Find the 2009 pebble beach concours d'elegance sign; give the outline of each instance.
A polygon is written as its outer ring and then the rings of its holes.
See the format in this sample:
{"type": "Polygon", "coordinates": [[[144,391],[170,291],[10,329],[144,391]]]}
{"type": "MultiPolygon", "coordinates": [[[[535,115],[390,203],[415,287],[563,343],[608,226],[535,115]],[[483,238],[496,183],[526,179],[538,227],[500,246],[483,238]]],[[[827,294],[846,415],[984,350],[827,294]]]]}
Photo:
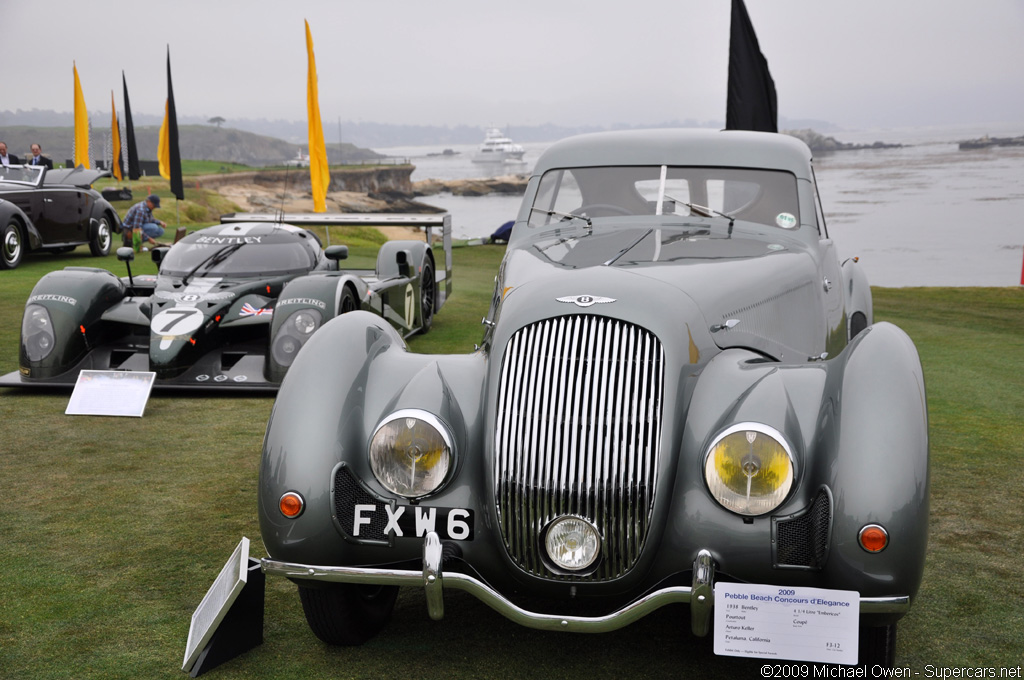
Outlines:
{"type": "Polygon", "coordinates": [[[856,664],[858,647],[859,594],[855,591],[729,583],[721,582],[715,585],[714,652],[720,655],[782,659],[827,663],[856,664]]]}

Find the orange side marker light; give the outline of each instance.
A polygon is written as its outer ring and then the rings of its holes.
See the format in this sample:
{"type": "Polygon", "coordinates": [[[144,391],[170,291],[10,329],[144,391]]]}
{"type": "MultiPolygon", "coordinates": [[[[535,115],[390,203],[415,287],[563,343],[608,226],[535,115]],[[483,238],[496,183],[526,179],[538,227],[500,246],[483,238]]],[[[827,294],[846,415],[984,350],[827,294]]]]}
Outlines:
{"type": "Polygon", "coordinates": [[[279,503],[279,509],[284,516],[291,519],[297,518],[302,512],[304,508],[304,502],[301,496],[295,492],[287,492],[281,496],[279,503]]]}
{"type": "Polygon", "coordinates": [[[887,547],[889,539],[887,532],[883,527],[877,524],[870,524],[863,527],[860,531],[858,537],[861,547],[868,552],[875,553],[881,552],[887,547]]]}

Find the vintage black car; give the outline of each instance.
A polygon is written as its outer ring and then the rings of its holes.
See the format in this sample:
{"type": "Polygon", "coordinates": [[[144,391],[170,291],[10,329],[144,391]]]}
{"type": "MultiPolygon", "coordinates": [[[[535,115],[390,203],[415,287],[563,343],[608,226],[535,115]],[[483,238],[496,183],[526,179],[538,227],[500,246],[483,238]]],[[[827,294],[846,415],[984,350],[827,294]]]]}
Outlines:
{"type": "MultiPolygon", "coordinates": [[[[304,343],[330,318],[356,310],[366,310],[386,319],[403,336],[426,331],[451,290],[450,217],[446,215],[371,215],[287,216],[311,224],[384,224],[443,228],[445,260],[435,264],[433,249],[423,240],[391,240],[378,249],[376,270],[347,270],[338,265],[349,255],[346,245],[323,246],[313,231],[266,216],[227,215],[224,224],[195,231],[171,247],[155,247],[151,256],[159,265],[158,275],[120,277],[103,268],[71,267],[48,273],[36,284],[25,305],[20,346],[20,369],[0,378],[3,386],[74,386],[81,370],[154,371],[157,387],[222,387],[275,390],[304,343]]],[[[131,248],[118,248],[118,257],[130,261],[135,256],[131,248]]]]}
{"type": "Polygon", "coordinates": [[[92,183],[110,173],[81,168],[51,170],[43,166],[0,166],[0,269],[14,269],[29,251],[67,252],[87,243],[93,256],[104,256],[110,253],[114,234],[120,231],[120,219],[114,207],[91,187],[92,183]]]}
{"type": "Polygon", "coordinates": [[[265,571],[295,581],[311,630],[327,643],[359,644],[387,624],[400,584],[422,587],[431,617],[442,618],[446,588],[464,589],[523,626],[555,631],[602,632],[618,628],[667,603],[687,603],[693,633],[723,632],[742,654],[799,659],[761,635],[748,635],[734,619],[750,613],[732,597],[797,605],[796,622],[818,630],[806,617],[848,614],[849,637],[817,640],[818,661],[892,663],[896,622],[908,611],[922,580],[928,521],[928,433],[923,372],[913,342],[892,323],[874,323],[870,288],[854,258],[840,262],[826,229],[806,144],[785,135],[752,132],[664,130],[603,133],[567,139],[550,147],[537,162],[500,268],[480,350],[466,355],[412,354],[398,333],[373,315],[355,312],[328,323],[306,346],[281,385],[264,440],[258,498],[265,571]]]}

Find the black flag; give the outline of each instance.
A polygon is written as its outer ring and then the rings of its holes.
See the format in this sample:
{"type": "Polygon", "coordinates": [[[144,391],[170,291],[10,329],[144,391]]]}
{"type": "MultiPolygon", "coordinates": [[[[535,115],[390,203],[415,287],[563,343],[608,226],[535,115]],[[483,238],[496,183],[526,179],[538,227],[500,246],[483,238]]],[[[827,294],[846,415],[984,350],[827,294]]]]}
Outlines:
{"type": "Polygon", "coordinates": [[[168,126],[167,133],[171,192],[180,200],[184,200],[184,195],[176,114],[171,76],[171,70],[169,50],[168,45],[167,56],[167,120],[168,126]]]}
{"type": "Polygon", "coordinates": [[[775,85],[768,68],[767,62],[762,54],[751,22],[742,0],[732,0],[726,129],[777,132],[777,105],[775,85]]]}
{"type": "Polygon", "coordinates": [[[125,115],[126,137],[126,142],[128,162],[128,176],[130,180],[136,180],[140,178],[141,173],[136,143],[128,92],[124,74],[122,71],[125,115]]]}

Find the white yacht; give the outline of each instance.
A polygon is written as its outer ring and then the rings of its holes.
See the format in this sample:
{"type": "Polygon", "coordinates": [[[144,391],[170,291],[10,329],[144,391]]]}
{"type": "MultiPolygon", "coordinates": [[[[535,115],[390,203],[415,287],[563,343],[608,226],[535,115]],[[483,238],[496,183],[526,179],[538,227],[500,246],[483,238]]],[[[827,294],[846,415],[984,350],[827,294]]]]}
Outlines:
{"type": "Polygon", "coordinates": [[[472,158],[472,162],[485,163],[503,163],[508,162],[515,163],[522,162],[525,151],[524,147],[515,143],[498,128],[488,128],[485,139],[479,146],[472,158]]]}

